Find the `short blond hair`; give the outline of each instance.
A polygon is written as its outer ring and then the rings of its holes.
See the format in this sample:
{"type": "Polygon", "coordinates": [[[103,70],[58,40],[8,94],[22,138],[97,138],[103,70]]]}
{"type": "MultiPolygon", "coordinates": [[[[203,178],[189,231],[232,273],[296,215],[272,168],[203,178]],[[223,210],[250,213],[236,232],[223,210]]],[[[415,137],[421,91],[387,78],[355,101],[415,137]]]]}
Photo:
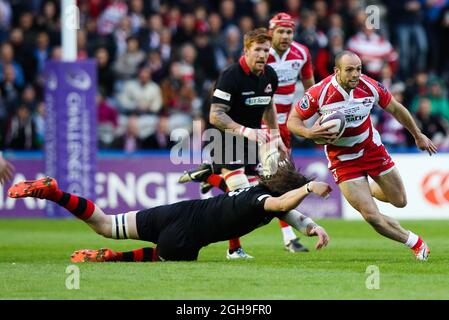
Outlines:
{"type": "Polygon", "coordinates": [[[265,28],[258,28],[247,32],[244,36],[244,48],[249,49],[253,43],[264,43],[268,40],[271,44],[272,38],[270,34],[269,34],[267,29],[265,28]]]}

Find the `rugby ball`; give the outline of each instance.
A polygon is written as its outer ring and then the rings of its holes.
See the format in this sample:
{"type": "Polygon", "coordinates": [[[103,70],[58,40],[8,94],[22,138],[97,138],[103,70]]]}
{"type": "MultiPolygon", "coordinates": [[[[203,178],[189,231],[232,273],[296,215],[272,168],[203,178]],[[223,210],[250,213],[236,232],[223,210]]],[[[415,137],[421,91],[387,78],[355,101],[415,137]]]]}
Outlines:
{"type": "MultiPolygon", "coordinates": [[[[334,141],[338,140],[342,135],[344,132],[346,126],[346,122],[345,115],[338,111],[336,111],[325,115],[320,121],[320,125],[328,129],[329,132],[336,133],[337,137],[334,141]]],[[[318,144],[326,144],[326,141],[323,139],[315,139],[314,142],[318,144]]]]}

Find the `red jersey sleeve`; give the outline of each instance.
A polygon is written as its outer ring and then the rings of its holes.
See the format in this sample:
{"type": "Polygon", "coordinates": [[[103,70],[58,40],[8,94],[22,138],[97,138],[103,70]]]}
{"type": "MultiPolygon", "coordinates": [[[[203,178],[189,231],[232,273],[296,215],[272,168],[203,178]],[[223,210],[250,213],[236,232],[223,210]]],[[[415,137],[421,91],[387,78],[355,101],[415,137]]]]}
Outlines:
{"type": "Polygon", "coordinates": [[[305,93],[302,99],[295,105],[295,109],[298,114],[303,120],[307,119],[311,117],[317,112],[319,108],[318,103],[318,94],[321,88],[317,86],[313,86],[308,90],[305,93]]]}
{"type": "Polygon", "coordinates": [[[391,94],[383,84],[365,75],[363,75],[363,79],[368,82],[374,87],[377,92],[379,97],[378,104],[380,107],[385,108],[387,107],[391,100],[392,96],[391,94]]]}
{"type": "Polygon", "coordinates": [[[312,60],[310,52],[308,48],[304,46],[303,47],[307,55],[306,61],[301,70],[301,78],[304,79],[308,79],[312,77],[313,75],[313,71],[312,60]]]}

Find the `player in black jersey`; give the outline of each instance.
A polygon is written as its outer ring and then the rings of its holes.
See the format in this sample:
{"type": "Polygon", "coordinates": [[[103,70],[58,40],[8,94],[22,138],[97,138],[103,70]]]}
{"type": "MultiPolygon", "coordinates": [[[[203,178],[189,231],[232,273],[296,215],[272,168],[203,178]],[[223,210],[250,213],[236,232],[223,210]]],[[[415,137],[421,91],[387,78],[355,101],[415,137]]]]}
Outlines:
{"type": "MultiPolygon", "coordinates": [[[[212,141],[206,148],[214,149],[211,156],[217,174],[222,174],[228,191],[250,187],[250,180],[243,169],[247,165],[255,166],[259,163],[258,154],[258,144],[264,144],[270,140],[274,141],[273,146],[286,153],[286,149],[280,137],[276,111],[272,102],[273,95],[278,86],[278,78],[273,68],[267,65],[267,61],[271,44],[271,37],[264,27],[247,32],[244,37],[244,53],[240,58],[238,62],[231,65],[221,72],[215,85],[213,93],[209,119],[210,123],[221,132],[220,148],[217,141],[212,141]],[[268,130],[261,130],[262,118],[267,125],[268,130]]],[[[252,258],[241,249],[239,238],[230,239],[227,259],[252,258]]]]}
{"type": "Polygon", "coordinates": [[[278,217],[308,236],[318,236],[317,249],[327,244],[329,238],[324,229],[316,224],[309,217],[289,211],[297,206],[311,192],[325,198],[332,191],[327,183],[310,181],[300,174],[288,160],[270,178],[262,178],[258,186],[240,189],[205,200],[189,200],[144,210],[115,215],[107,215],[91,201],[59,190],[55,179],[49,177],[33,181],[23,181],[11,187],[8,191],[8,195],[13,198],[35,197],[55,202],[67,209],[78,218],[86,222],[93,230],[107,238],[120,239],[132,239],[150,241],[156,244],[156,248],[145,248],[127,252],[115,252],[109,249],[91,250],[78,250],[72,256],[72,262],[138,261],[183,261],[196,260],[200,249],[212,243],[242,236],[278,217]]]}

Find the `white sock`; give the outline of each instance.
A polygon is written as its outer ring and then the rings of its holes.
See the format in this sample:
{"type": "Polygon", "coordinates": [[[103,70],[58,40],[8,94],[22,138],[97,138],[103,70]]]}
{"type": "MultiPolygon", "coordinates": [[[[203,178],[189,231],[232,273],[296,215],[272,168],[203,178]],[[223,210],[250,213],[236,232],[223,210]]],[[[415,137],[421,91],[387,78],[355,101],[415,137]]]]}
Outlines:
{"type": "Polygon", "coordinates": [[[128,239],[129,231],[128,233],[127,214],[119,214],[117,215],[112,215],[110,216],[111,220],[112,230],[112,237],[110,238],[117,239],[128,239]]]}
{"type": "Polygon", "coordinates": [[[283,235],[285,245],[286,244],[287,244],[292,240],[297,238],[296,234],[294,232],[292,227],[290,226],[286,226],[288,227],[283,227],[281,228],[283,235]]]}
{"type": "Polygon", "coordinates": [[[416,244],[418,242],[419,236],[410,231],[409,230],[409,234],[408,239],[405,244],[407,246],[410,248],[413,248],[416,244]]]}

